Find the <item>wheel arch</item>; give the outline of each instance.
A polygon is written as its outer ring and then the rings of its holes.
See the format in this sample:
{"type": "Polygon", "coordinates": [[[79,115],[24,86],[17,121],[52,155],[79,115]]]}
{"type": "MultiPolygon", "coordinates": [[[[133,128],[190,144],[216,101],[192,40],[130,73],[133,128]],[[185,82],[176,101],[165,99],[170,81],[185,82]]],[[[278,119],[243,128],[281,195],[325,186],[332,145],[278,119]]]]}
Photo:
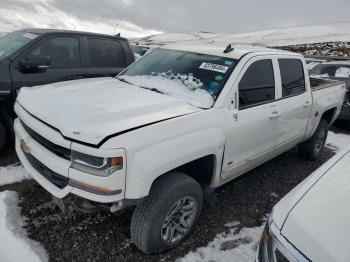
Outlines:
{"type": "Polygon", "coordinates": [[[325,120],[327,121],[329,125],[333,125],[331,124],[335,121],[336,111],[337,113],[337,108],[335,107],[328,109],[322,113],[321,119],[325,120]]]}

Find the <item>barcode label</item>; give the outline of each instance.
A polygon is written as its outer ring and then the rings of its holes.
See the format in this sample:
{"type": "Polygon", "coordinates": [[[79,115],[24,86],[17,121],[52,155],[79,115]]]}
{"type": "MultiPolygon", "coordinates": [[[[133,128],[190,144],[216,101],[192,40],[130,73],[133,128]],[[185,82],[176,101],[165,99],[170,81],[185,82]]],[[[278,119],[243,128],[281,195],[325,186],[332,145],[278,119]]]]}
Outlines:
{"type": "Polygon", "coordinates": [[[209,63],[203,62],[200,66],[199,68],[202,69],[218,72],[222,73],[226,73],[229,68],[229,67],[221,65],[209,63]]]}

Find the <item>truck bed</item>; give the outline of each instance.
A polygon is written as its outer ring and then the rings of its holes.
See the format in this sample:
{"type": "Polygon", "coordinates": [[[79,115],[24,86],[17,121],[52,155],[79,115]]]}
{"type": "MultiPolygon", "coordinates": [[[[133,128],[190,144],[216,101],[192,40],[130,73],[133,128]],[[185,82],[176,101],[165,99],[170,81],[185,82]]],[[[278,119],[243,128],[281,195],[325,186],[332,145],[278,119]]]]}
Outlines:
{"type": "Polygon", "coordinates": [[[326,79],[313,77],[310,77],[310,80],[311,88],[313,91],[321,89],[329,88],[334,86],[342,84],[342,82],[335,80],[326,79]]]}

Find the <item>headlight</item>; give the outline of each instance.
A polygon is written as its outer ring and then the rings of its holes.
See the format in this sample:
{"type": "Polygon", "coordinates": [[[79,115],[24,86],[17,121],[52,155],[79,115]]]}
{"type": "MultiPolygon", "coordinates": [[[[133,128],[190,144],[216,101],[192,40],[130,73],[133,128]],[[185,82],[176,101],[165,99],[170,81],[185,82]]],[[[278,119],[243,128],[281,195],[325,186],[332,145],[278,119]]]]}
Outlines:
{"type": "Polygon", "coordinates": [[[262,237],[260,241],[257,257],[259,262],[302,262],[311,261],[302,254],[291,244],[280,234],[280,232],[274,223],[270,219],[266,224],[262,237]]]}
{"type": "Polygon", "coordinates": [[[123,157],[115,157],[111,158],[99,157],[93,156],[78,152],[72,150],[71,155],[71,168],[87,173],[98,176],[106,177],[113,173],[114,171],[119,170],[123,168],[123,157]]]}

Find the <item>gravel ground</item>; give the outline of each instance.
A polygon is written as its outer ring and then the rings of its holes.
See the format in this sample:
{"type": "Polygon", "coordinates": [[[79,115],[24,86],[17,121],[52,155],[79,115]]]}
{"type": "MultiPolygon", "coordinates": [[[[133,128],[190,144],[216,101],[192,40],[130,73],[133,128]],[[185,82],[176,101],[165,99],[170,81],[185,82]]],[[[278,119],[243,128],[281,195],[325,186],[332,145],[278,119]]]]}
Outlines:
{"type": "MultiPolygon", "coordinates": [[[[314,162],[304,161],[299,158],[294,150],[289,151],[282,155],[220,188],[210,196],[210,201],[205,203],[199,222],[190,236],[186,239],[184,243],[166,254],[151,256],[144,255],[131,244],[129,230],[131,215],[131,211],[126,211],[118,216],[108,214],[86,215],[74,213],[63,214],[50,203],[51,196],[34,181],[25,181],[0,187],[0,191],[7,190],[18,191],[21,199],[22,214],[28,219],[27,229],[29,237],[41,243],[47,251],[51,261],[173,261],[200,247],[205,246],[219,233],[229,230],[223,225],[232,221],[240,221],[242,225],[247,227],[260,226],[264,217],[268,214],[275,203],[306,177],[331,157],[334,153],[327,148],[322,157],[314,162]]],[[[339,132],[347,132],[338,126],[332,131],[339,132]]]]}

